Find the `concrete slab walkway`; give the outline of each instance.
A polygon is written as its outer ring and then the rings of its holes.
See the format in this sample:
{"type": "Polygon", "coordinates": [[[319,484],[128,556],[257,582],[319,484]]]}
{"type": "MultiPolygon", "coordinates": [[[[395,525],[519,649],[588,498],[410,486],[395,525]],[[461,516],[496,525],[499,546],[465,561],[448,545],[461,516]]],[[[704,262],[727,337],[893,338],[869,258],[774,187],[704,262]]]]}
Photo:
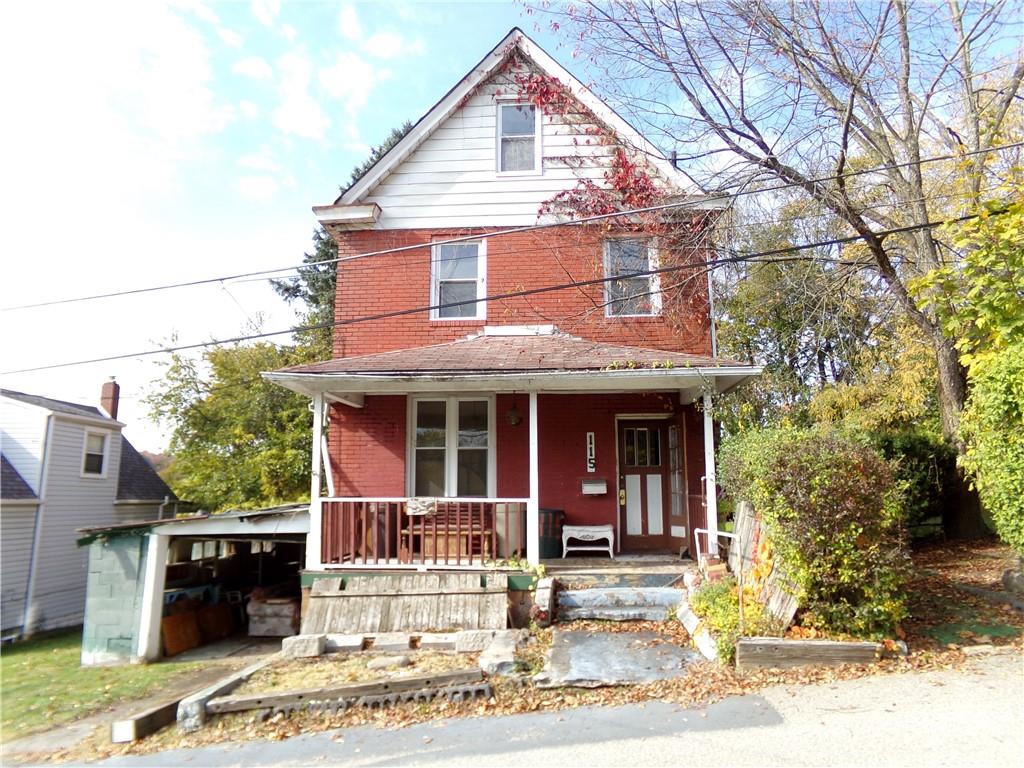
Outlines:
{"type": "Polygon", "coordinates": [[[569,687],[588,687],[643,683],[682,676],[690,664],[703,658],[691,649],[679,646],[663,635],[651,632],[632,632],[614,633],[560,630],[555,628],[552,637],[552,645],[545,668],[534,680],[540,688],[569,687]]]}

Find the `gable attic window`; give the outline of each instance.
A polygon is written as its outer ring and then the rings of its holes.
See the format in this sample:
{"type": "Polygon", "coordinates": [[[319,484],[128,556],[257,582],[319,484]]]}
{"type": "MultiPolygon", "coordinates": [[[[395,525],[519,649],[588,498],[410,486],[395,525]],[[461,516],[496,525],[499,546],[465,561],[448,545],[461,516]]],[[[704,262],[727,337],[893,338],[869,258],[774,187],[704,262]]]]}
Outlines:
{"type": "Polygon", "coordinates": [[[431,264],[431,306],[454,304],[454,306],[442,306],[431,311],[431,319],[486,319],[486,303],[480,300],[486,296],[486,250],[484,241],[441,244],[433,245],[431,264]]]}
{"type": "Polygon", "coordinates": [[[84,442],[82,475],[102,477],[105,475],[107,435],[103,433],[91,432],[85,432],[84,442]]]}
{"type": "Polygon", "coordinates": [[[606,316],[652,316],[658,314],[661,307],[660,284],[659,275],[636,275],[657,268],[657,256],[653,238],[616,238],[605,240],[605,277],[610,278],[605,284],[606,316]]]}
{"type": "Polygon", "coordinates": [[[499,102],[497,106],[498,164],[498,172],[514,174],[531,173],[539,173],[541,168],[540,155],[540,115],[536,107],[531,104],[499,102]]]}

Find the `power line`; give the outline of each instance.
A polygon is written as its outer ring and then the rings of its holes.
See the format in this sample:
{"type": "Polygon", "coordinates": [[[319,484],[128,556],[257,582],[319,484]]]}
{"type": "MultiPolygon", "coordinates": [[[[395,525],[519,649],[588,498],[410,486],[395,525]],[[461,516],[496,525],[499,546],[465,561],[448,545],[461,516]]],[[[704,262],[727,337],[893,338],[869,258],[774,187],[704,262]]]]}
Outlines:
{"type": "MultiPolygon", "coordinates": [[[[562,221],[550,222],[496,230],[487,233],[459,236],[448,239],[378,250],[310,263],[161,285],[5,307],[1,311],[13,311],[74,303],[161,291],[292,272],[304,267],[324,265],[404,252],[442,245],[474,241],[484,237],[491,238],[568,226],[580,226],[625,216],[705,206],[714,202],[725,202],[752,195],[780,191],[809,184],[818,184],[834,180],[837,176],[831,175],[807,180],[802,184],[793,182],[757,189],[747,189],[731,193],[706,196],[695,200],[679,201],[562,221]]],[[[910,161],[845,172],[842,177],[847,178],[948,160],[1024,147],[1023,141],[983,149],[940,155],[910,161]]]]}
{"type": "MultiPolygon", "coordinates": [[[[705,268],[744,261],[754,261],[816,248],[851,243],[863,239],[861,235],[844,237],[757,252],[695,262],[618,275],[544,286],[465,300],[433,304],[396,310],[337,321],[295,327],[289,329],[245,335],[222,339],[69,362],[52,364],[2,372],[0,375],[11,375],[184,351],[268,338],[289,334],[339,327],[485,302],[506,300],[563,290],[576,289],[626,279],[664,274],[689,269],[705,268]]],[[[928,222],[873,232],[878,238],[975,219],[981,214],[971,214],[952,219],[928,222]]],[[[1000,211],[986,215],[999,215],[1000,211]]]]}

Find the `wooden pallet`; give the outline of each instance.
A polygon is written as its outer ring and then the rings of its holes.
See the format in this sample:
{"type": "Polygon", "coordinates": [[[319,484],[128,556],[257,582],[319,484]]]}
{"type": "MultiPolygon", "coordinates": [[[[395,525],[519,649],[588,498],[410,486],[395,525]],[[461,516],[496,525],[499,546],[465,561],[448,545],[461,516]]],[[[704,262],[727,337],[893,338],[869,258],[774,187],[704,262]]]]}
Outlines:
{"type": "Polygon", "coordinates": [[[311,589],[307,609],[302,618],[302,634],[335,633],[339,634],[462,629],[505,629],[507,624],[508,592],[507,575],[502,573],[481,573],[450,574],[419,573],[411,574],[348,577],[345,581],[328,578],[315,580],[311,589]]]}

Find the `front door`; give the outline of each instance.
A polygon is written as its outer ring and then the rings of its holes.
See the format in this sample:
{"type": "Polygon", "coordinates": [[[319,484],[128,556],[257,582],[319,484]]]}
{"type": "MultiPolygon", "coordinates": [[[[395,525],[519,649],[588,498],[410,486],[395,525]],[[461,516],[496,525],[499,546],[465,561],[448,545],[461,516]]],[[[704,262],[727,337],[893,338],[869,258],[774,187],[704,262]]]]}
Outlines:
{"type": "Polygon", "coordinates": [[[669,507],[667,457],[668,425],[665,421],[643,420],[621,420],[618,425],[618,446],[619,468],[618,477],[620,525],[623,551],[652,550],[667,550],[670,546],[668,523],[669,507]]]}

